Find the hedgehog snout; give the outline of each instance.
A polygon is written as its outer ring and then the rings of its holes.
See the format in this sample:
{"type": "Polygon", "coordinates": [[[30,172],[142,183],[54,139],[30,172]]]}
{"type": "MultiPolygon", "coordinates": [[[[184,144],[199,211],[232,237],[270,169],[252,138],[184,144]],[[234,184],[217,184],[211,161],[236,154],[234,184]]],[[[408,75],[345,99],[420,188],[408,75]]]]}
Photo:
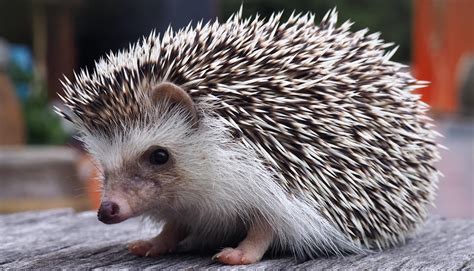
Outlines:
{"type": "Polygon", "coordinates": [[[113,196],[107,195],[102,201],[100,207],[98,211],[98,219],[102,222],[106,224],[113,224],[121,222],[131,217],[132,217],[133,213],[126,199],[125,199],[119,195],[111,195],[113,196]]]}
{"type": "MultiPolygon", "coordinates": [[[[160,204],[159,200],[162,194],[166,193],[166,189],[174,189],[173,174],[171,165],[166,166],[164,169],[162,165],[152,165],[148,160],[148,155],[144,155],[147,159],[143,157],[133,158],[128,158],[127,162],[117,168],[104,167],[104,175],[102,181],[102,198],[101,205],[98,211],[98,219],[105,224],[112,224],[121,222],[129,218],[141,215],[160,204]]],[[[156,154],[155,160],[163,160],[161,155],[156,154]]]]}

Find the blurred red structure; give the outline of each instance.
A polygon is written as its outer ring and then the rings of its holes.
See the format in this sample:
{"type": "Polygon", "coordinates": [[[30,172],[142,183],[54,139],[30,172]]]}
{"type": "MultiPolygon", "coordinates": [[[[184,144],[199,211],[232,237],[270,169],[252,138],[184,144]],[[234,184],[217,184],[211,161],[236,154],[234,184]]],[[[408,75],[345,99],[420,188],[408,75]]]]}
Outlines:
{"type": "Polygon", "coordinates": [[[85,187],[91,209],[97,210],[99,208],[101,199],[101,188],[100,190],[101,185],[99,180],[100,176],[99,169],[96,167],[99,166],[95,163],[90,155],[82,153],[81,158],[78,162],[78,168],[80,177],[85,183],[85,187]]]}
{"type": "Polygon", "coordinates": [[[459,79],[460,65],[462,58],[474,53],[474,5],[474,0],[415,0],[414,2],[413,61],[413,70],[416,77],[421,80],[426,80],[431,82],[429,87],[420,90],[424,101],[430,104],[435,111],[440,112],[457,112],[459,107],[459,79]]]}

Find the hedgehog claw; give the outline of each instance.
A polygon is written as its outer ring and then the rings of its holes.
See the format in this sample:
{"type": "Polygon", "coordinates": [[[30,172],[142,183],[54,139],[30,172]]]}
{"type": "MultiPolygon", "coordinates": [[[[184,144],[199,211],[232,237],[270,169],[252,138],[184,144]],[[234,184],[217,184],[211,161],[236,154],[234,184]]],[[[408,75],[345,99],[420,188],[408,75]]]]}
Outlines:
{"type": "Polygon", "coordinates": [[[220,254],[221,253],[217,253],[213,255],[211,259],[212,261],[216,261],[219,260],[220,254]]]}

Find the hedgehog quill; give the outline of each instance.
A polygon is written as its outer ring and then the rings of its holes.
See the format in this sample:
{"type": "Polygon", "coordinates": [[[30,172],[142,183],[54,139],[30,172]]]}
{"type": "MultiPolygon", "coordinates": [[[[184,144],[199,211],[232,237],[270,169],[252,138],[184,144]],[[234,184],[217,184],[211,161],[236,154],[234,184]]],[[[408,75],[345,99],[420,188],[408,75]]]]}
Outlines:
{"type": "Polygon", "coordinates": [[[139,240],[129,245],[130,252],[140,256],[157,256],[176,251],[209,249],[217,251],[213,259],[225,264],[250,264],[259,261],[266,252],[288,251],[300,259],[347,253],[362,253],[401,244],[416,232],[426,218],[428,206],[433,202],[439,173],[433,165],[439,158],[436,134],[426,113],[428,108],[413,91],[427,84],[413,78],[402,65],[390,60],[396,49],[379,38],[379,33],[368,34],[366,30],[350,32],[351,21],[338,24],[336,9],[327,12],[319,25],[314,23],[314,14],[292,14],[286,22],[281,21],[282,12],[266,20],[255,18],[243,19],[240,11],[224,23],[211,22],[175,31],[168,29],[162,37],[154,33],[128,48],[99,60],[91,73],[83,69],[72,82],[65,78],[63,100],[68,110],[55,110],[77,126],[85,146],[100,164],[103,171],[103,196],[97,218],[107,224],[118,223],[134,216],[144,216],[162,226],[161,234],[148,240],[139,240]]]}

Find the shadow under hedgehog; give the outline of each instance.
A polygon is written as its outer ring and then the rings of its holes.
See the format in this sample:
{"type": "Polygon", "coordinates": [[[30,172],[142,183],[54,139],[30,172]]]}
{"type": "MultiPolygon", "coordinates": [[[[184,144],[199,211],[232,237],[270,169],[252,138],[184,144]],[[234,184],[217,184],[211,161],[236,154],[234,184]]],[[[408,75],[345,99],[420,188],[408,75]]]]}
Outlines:
{"type": "Polygon", "coordinates": [[[131,243],[128,250],[139,256],[156,256],[177,250],[215,249],[214,259],[225,264],[248,264],[258,262],[267,251],[288,251],[300,258],[346,253],[356,253],[383,249],[403,242],[416,231],[425,219],[428,205],[433,202],[439,173],[434,166],[439,156],[431,121],[425,114],[428,108],[413,91],[426,83],[415,80],[402,65],[390,60],[396,49],[387,50],[392,45],[381,40],[378,33],[367,35],[367,30],[350,32],[350,21],[337,26],[337,12],[331,9],[317,26],[313,14],[293,15],[285,22],[280,22],[281,12],[266,20],[241,18],[241,11],[224,23],[212,22],[174,32],[169,28],[162,38],[153,33],[128,49],[99,60],[93,72],[82,70],[73,83],[66,78],[63,82],[65,93],[62,98],[69,110],[56,111],[77,126],[86,147],[101,165],[103,172],[103,196],[98,218],[106,224],[117,223],[134,216],[143,215],[163,226],[161,233],[153,239],[131,243]]]}

